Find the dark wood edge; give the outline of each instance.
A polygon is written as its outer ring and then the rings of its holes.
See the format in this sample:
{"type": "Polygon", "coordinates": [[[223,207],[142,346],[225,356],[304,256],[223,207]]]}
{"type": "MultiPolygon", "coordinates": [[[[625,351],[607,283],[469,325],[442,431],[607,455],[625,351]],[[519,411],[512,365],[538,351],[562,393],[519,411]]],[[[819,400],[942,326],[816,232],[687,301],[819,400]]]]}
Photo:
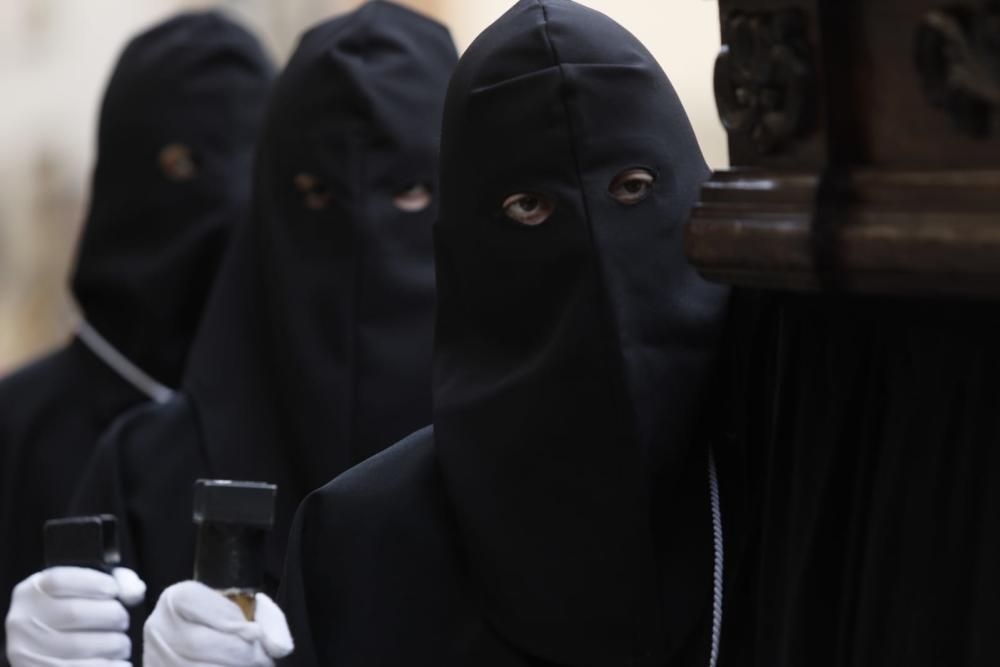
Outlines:
{"type": "MultiPolygon", "coordinates": [[[[1000,171],[957,172],[919,171],[873,171],[852,173],[837,216],[834,246],[839,262],[838,284],[850,291],[882,293],[1000,296],[1000,175],[1000,171]]],[[[816,268],[811,232],[818,178],[813,174],[731,170],[717,173],[705,185],[686,231],[687,256],[706,278],[735,285],[796,290],[818,290],[822,282],[816,268]]]]}

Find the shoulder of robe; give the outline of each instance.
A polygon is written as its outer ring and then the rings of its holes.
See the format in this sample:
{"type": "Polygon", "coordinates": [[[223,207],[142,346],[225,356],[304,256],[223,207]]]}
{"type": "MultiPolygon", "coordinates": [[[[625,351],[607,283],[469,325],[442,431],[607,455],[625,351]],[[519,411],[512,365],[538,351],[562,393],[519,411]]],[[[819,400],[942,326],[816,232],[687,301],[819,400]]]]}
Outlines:
{"type": "Polygon", "coordinates": [[[311,494],[302,504],[303,532],[346,534],[350,539],[336,542],[341,553],[345,553],[344,547],[363,549],[387,539],[401,542],[410,538],[417,538],[426,543],[431,534],[448,536],[448,518],[436,462],[432,427],[427,427],[412,434],[393,446],[350,469],[311,494]],[[413,531],[420,531],[419,538],[413,531]]]}
{"type": "Polygon", "coordinates": [[[432,427],[427,427],[348,471],[310,495],[300,506],[291,551],[295,553],[296,582],[293,606],[303,611],[315,653],[315,664],[417,664],[452,665],[483,664],[462,659],[491,649],[495,641],[482,623],[471,596],[463,558],[437,466],[432,427]]]}
{"type": "Polygon", "coordinates": [[[167,435],[180,435],[189,431],[195,433],[197,429],[195,415],[189,400],[182,394],[178,393],[164,403],[145,402],[117,417],[101,437],[102,443],[110,443],[121,446],[142,447],[155,444],[158,439],[167,435]]]}
{"type": "Polygon", "coordinates": [[[0,381],[0,406],[12,406],[0,408],[0,414],[5,422],[11,421],[11,417],[40,414],[51,415],[48,411],[57,409],[61,401],[84,388],[81,373],[74,361],[73,354],[69,348],[65,347],[37,359],[15,370],[0,381]]]}
{"type": "Polygon", "coordinates": [[[59,452],[65,452],[65,442],[70,436],[78,446],[80,440],[95,441],[114,416],[143,400],[142,395],[96,358],[76,339],[14,371],[0,381],[0,437],[12,439],[29,438],[34,445],[51,439],[59,452]]]}
{"type": "Polygon", "coordinates": [[[4,468],[14,474],[31,472],[30,478],[37,474],[38,466],[46,467],[50,460],[64,460],[68,466],[80,465],[94,445],[100,432],[107,424],[106,407],[127,403],[132,399],[129,390],[123,390],[117,378],[107,376],[99,366],[91,362],[71,343],[18,369],[0,381],[0,456],[4,468]]]}
{"type": "Polygon", "coordinates": [[[114,458],[121,474],[137,482],[136,486],[144,486],[146,479],[163,479],[167,471],[188,459],[200,459],[200,440],[196,416],[189,400],[181,394],[176,394],[168,402],[160,404],[145,403],[129,411],[117,418],[101,437],[96,459],[114,458]]]}
{"type": "MultiPolygon", "coordinates": [[[[190,501],[194,478],[204,475],[196,418],[189,401],[183,395],[177,394],[165,404],[146,403],[117,418],[102,436],[76,488],[72,509],[77,513],[87,514],[105,512],[116,514],[121,522],[123,548],[130,552],[132,536],[126,533],[142,524],[157,525],[159,532],[148,529],[142,535],[163,536],[163,523],[175,530],[189,531],[190,527],[190,501]]],[[[135,564],[135,554],[130,554],[129,564],[135,564]]]]}

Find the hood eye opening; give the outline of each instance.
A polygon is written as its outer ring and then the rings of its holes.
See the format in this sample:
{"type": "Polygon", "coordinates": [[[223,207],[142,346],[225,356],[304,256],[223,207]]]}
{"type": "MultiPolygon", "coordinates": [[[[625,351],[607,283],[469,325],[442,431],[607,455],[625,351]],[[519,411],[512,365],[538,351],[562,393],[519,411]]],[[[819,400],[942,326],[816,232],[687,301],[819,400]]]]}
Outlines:
{"type": "Polygon", "coordinates": [[[505,198],[502,205],[502,210],[507,217],[517,223],[526,226],[537,226],[548,220],[555,208],[554,202],[545,195],[525,192],[513,194],[505,198]]]}
{"type": "Polygon", "coordinates": [[[656,177],[654,173],[644,168],[631,168],[623,171],[614,178],[609,186],[609,194],[620,203],[627,205],[634,205],[645,199],[652,191],[656,177]]]}
{"type": "Polygon", "coordinates": [[[179,143],[172,143],[163,147],[158,155],[158,161],[161,172],[170,181],[180,183],[191,181],[198,175],[199,168],[198,161],[193,151],[189,146],[179,143]]]}
{"type": "Polygon", "coordinates": [[[393,202],[397,209],[406,213],[417,213],[426,209],[431,205],[433,198],[429,189],[424,184],[416,184],[403,189],[393,197],[393,202]]]}
{"type": "Polygon", "coordinates": [[[318,211],[326,209],[331,203],[333,198],[329,191],[319,178],[312,174],[307,172],[301,172],[294,177],[293,182],[296,189],[301,195],[303,204],[307,209],[314,211],[318,211]]]}

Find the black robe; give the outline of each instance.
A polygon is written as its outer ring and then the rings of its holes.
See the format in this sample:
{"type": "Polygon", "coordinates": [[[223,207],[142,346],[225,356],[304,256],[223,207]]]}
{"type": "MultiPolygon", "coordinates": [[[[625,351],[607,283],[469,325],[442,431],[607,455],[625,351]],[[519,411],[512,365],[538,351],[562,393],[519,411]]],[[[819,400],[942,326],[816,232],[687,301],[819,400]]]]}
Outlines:
{"type": "Polygon", "coordinates": [[[276,590],[293,512],[308,491],[430,421],[430,374],[434,276],[431,225],[437,210],[435,201],[417,211],[399,208],[417,184],[436,197],[437,134],[446,83],[457,57],[449,32],[437,23],[392,3],[377,1],[307,31],[275,86],[258,152],[252,217],[236,238],[211,299],[178,396],[167,405],[144,408],[119,420],[103,440],[73,503],[79,512],[111,511],[120,518],[125,563],[137,569],[148,585],[146,608],[133,618],[134,638],[141,636],[142,620],[167,585],[192,577],[195,535],[191,520],[193,482],[200,477],[266,481],[278,484],[276,523],[266,546],[266,590],[276,590]]]}
{"type": "Polygon", "coordinates": [[[702,281],[683,257],[683,224],[707,170],[683,108],[659,65],[634,37],[603,15],[567,0],[522,0],[482,34],[463,56],[449,86],[442,135],[442,211],[435,228],[438,302],[435,339],[433,432],[418,433],[318,490],[300,508],[288,553],[282,599],[298,647],[288,665],[575,665],[708,665],[713,624],[714,542],[708,440],[699,435],[725,317],[728,291],[702,281]]]}
{"type": "Polygon", "coordinates": [[[1000,521],[1000,352],[996,343],[1000,328],[1000,314],[995,303],[836,296],[771,294],[760,299],[769,304],[757,316],[739,323],[744,330],[770,330],[762,344],[741,354],[744,366],[755,365],[742,390],[764,399],[754,410],[767,419],[741,419],[735,444],[748,464],[746,471],[744,540],[730,555],[733,566],[724,637],[723,665],[849,667],[949,665],[975,667],[1000,664],[996,634],[1000,624],[1000,540],[995,529],[1000,521]]]}
{"type": "Polygon", "coordinates": [[[0,382],[0,567],[0,610],[5,614],[13,585],[43,566],[41,527],[45,520],[66,514],[75,484],[102,433],[120,413],[153,397],[162,399],[177,382],[234,221],[244,216],[249,193],[251,155],[273,69],[256,40],[242,28],[215,13],[184,14],[162,23],[133,39],[123,51],[106,91],[100,117],[97,160],[88,215],[79,247],[71,287],[87,324],[154,381],[141,388],[127,380],[93,351],[80,337],[0,382]]]}

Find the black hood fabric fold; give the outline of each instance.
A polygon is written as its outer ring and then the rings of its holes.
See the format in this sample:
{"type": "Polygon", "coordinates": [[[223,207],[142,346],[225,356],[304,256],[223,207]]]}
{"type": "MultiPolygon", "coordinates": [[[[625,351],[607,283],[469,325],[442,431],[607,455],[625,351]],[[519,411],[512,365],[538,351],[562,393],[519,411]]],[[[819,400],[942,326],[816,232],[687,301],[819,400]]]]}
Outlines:
{"type": "Polygon", "coordinates": [[[257,157],[252,219],[235,245],[196,343],[183,387],[197,410],[211,474],[279,483],[279,521],[284,531],[301,496],[350,466],[430,420],[430,373],[434,283],[432,227],[437,202],[419,211],[402,211],[393,200],[415,186],[423,186],[436,198],[438,129],[446,84],[457,57],[450,35],[442,25],[392,3],[377,0],[307,31],[275,86],[257,157]]]}
{"type": "Polygon", "coordinates": [[[160,382],[176,387],[233,224],[247,214],[252,154],[274,68],[255,37],[216,12],[180,14],[133,39],[124,50],[107,87],[101,110],[90,204],[72,275],[72,290],[86,320],[132,362],[160,382]]]}
{"type": "Polygon", "coordinates": [[[682,226],[708,171],[683,108],[661,67],[632,35],[604,15],[567,0],[522,0],[485,31],[464,55],[449,86],[442,137],[441,215],[436,228],[438,307],[434,368],[434,426],[441,470],[488,621],[511,643],[552,663],[580,665],[655,664],[677,648],[705,618],[711,594],[712,557],[706,451],[694,438],[724,322],[728,290],[704,282],[683,257],[682,226]],[[502,201],[521,191],[541,195],[555,203],[550,219],[536,226],[521,226],[504,216],[502,201]],[[650,196],[636,204],[623,204],[608,192],[616,174],[641,167],[656,175],[650,196]]]}

